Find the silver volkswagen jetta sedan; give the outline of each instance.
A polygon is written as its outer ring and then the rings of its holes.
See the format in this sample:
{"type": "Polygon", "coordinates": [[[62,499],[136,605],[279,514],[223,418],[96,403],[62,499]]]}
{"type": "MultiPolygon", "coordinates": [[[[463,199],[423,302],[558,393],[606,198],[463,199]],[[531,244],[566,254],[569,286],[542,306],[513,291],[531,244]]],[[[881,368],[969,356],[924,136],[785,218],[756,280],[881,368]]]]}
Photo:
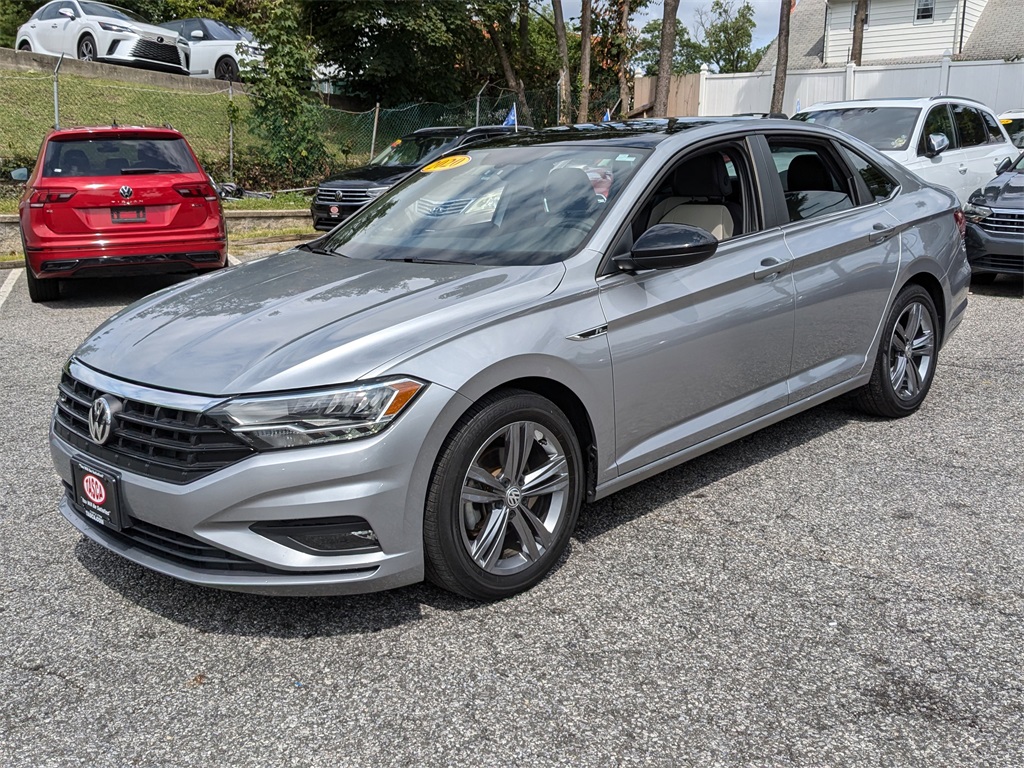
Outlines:
{"type": "Polygon", "coordinates": [[[497,599],[527,589],[544,577],[566,548],[581,506],[774,422],[849,391],[869,413],[898,418],[918,410],[933,380],[939,350],[964,316],[970,275],[956,195],[928,186],[863,143],[827,129],[788,121],[692,119],[555,129],[464,149],[432,163],[331,233],[305,246],[163,290],[121,311],[92,333],[69,360],[61,380],[50,440],[53,460],[67,490],[60,511],[83,534],[138,564],[190,582],[221,588],[280,594],[353,593],[394,587],[424,579],[475,599],[497,599]]]}

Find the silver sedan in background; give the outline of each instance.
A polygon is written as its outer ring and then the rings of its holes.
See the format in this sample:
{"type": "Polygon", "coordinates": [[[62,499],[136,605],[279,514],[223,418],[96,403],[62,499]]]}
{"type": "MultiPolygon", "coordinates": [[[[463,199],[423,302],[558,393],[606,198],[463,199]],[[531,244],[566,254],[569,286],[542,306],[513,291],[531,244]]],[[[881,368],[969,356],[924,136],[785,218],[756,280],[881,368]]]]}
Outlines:
{"type": "Polygon", "coordinates": [[[964,220],[954,193],[928,186],[863,143],[830,129],[788,121],[675,119],[556,129],[463,148],[429,164],[336,229],[306,246],[166,289],[119,312],[87,338],[66,364],[49,443],[65,489],[60,511],[80,532],[138,564],[190,582],[228,589],[281,594],[352,593],[428,580],[475,599],[498,599],[527,589],[544,577],[564,553],[582,505],[846,392],[870,414],[903,418],[918,410],[932,383],[940,350],[964,317],[970,276],[963,241],[964,220]]]}

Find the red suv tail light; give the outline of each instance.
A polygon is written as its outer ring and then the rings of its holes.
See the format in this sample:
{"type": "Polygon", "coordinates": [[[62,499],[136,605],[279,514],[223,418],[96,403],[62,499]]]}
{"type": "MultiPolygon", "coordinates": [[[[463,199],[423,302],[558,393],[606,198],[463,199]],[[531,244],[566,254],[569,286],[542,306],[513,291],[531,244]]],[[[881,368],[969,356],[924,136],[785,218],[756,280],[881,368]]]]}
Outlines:
{"type": "Polygon", "coordinates": [[[967,224],[965,215],[962,209],[959,208],[954,211],[954,218],[961,237],[965,237],[967,224]]]}
{"type": "Polygon", "coordinates": [[[65,188],[33,188],[29,203],[30,207],[35,208],[40,208],[47,204],[66,202],[74,196],[77,190],[65,188]]]}
{"type": "Polygon", "coordinates": [[[195,199],[201,197],[211,201],[219,199],[212,185],[208,183],[197,182],[195,183],[174,184],[174,189],[183,197],[191,199],[195,199]]]}

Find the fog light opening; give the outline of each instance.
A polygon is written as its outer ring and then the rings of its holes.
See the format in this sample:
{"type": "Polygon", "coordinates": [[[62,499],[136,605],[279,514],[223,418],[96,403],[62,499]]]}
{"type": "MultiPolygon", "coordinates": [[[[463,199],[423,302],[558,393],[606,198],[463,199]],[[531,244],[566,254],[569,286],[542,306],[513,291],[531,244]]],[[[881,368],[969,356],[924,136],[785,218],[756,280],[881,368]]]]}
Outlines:
{"type": "Polygon", "coordinates": [[[322,518],[268,522],[254,524],[249,528],[254,532],[292,549],[319,556],[362,554],[381,551],[377,535],[366,520],[354,516],[348,517],[322,518]]]}

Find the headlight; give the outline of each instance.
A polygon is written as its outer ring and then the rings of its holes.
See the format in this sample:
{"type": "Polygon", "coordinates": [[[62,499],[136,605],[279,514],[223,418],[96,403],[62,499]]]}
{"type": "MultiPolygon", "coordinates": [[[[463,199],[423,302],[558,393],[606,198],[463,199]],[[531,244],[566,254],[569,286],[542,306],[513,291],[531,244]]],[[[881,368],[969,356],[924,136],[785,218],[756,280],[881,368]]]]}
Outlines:
{"type": "Polygon", "coordinates": [[[133,31],[130,27],[106,22],[99,22],[99,25],[103,30],[118,33],[132,33],[133,31]]]}
{"type": "Polygon", "coordinates": [[[992,209],[987,207],[970,203],[968,203],[963,206],[963,211],[966,218],[972,222],[978,222],[992,214],[992,209]]]}
{"type": "Polygon", "coordinates": [[[366,189],[366,193],[370,198],[374,198],[378,197],[391,188],[383,185],[382,187],[371,187],[366,189]]]}
{"type": "Polygon", "coordinates": [[[404,410],[426,384],[412,379],[396,379],[387,381],[353,385],[327,390],[261,397],[239,397],[219,406],[210,416],[258,449],[273,449],[323,444],[356,439],[379,433],[404,410]]]}

